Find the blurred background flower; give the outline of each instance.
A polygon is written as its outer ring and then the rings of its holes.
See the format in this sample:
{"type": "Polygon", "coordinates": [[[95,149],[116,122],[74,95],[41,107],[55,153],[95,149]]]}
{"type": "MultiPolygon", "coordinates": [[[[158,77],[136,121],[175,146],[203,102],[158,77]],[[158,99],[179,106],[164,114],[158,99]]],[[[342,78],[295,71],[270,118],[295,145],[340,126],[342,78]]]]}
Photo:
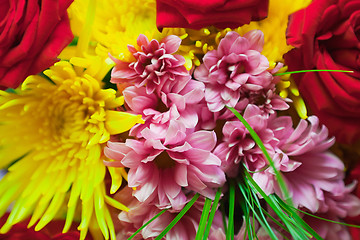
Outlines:
{"type": "Polygon", "coordinates": [[[89,49],[97,55],[104,59],[108,58],[109,53],[116,58],[125,61],[129,61],[132,57],[127,48],[128,44],[135,46],[138,35],[143,34],[150,39],[155,35],[159,35],[156,26],[156,11],[155,0],[134,0],[130,2],[125,0],[117,1],[116,5],[113,1],[81,0],[75,0],[68,10],[72,31],[76,37],[81,35],[82,39],[76,47],[67,49],[73,56],[76,49],[81,52],[88,45],[81,42],[89,42],[89,49]]]}

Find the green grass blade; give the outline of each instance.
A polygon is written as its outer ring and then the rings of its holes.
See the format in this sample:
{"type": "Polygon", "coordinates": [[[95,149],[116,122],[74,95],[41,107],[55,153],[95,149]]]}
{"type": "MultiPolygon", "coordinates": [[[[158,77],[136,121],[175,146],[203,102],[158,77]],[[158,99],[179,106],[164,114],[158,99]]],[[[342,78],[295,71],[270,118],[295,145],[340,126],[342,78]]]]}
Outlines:
{"type": "Polygon", "coordinates": [[[142,226],[132,235],[126,240],[130,240],[136,236],[139,232],[153,221],[160,216],[165,212],[166,212],[166,209],[163,210],[156,215],[142,226]]]}
{"type": "Polygon", "coordinates": [[[288,232],[290,233],[295,240],[300,239],[298,240],[308,239],[308,236],[310,236],[303,228],[299,227],[297,223],[292,217],[285,214],[281,207],[277,202],[270,198],[266,200],[269,205],[277,216],[282,220],[286,227],[288,232]]]}
{"type": "MultiPolygon", "coordinates": [[[[287,228],[294,240],[299,240],[308,239],[312,237],[312,235],[307,232],[304,228],[300,227],[301,225],[297,223],[297,221],[292,217],[298,215],[295,213],[290,213],[286,214],[283,210],[283,209],[277,202],[273,200],[273,205],[276,206],[272,209],[276,212],[279,217],[283,222],[287,228]]],[[[270,200],[275,195],[270,195],[270,200]]]]}
{"type": "MultiPolygon", "coordinates": [[[[256,202],[258,202],[258,198],[257,197],[248,185],[247,186],[247,190],[248,188],[249,195],[251,199],[252,207],[253,208],[255,209],[255,206],[257,206],[256,202]]],[[[252,221],[251,227],[252,231],[252,235],[256,237],[256,239],[258,239],[255,229],[255,219],[253,216],[252,221]]],[[[260,208],[260,216],[261,216],[266,220],[260,208]]],[[[259,204],[260,206],[260,203],[259,204]]]]}
{"type": "Polygon", "coordinates": [[[322,239],[319,235],[298,216],[297,212],[287,210],[291,206],[284,202],[278,197],[274,199],[274,195],[267,196],[265,193],[257,184],[252,178],[250,174],[246,171],[244,171],[246,179],[249,183],[249,186],[254,188],[254,191],[256,191],[260,194],[273,210],[279,217],[285,225],[290,233],[294,239],[307,239],[312,236],[319,240],[322,239]],[[284,213],[283,209],[285,209],[288,214],[284,213]],[[280,203],[277,199],[281,200],[281,205],[280,203]]]}
{"type": "Polygon", "coordinates": [[[240,202],[241,208],[243,209],[244,217],[245,230],[245,232],[243,238],[244,240],[247,239],[258,239],[255,229],[255,217],[252,217],[252,221],[251,222],[250,213],[250,208],[248,207],[248,203],[245,202],[245,201],[241,201],[243,202],[240,202]]]}
{"type": "Polygon", "coordinates": [[[206,227],[207,222],[210,212],[210,211],[212,200],[208,198],[206,198],[205,201],[202,213],[199,224],[198,230],[196,235],[195,240],[201,240],[203,237],[204,231],[206,227]]]}
{"type": "Polygon", "coordinates": [[[205,233],[203,237],[203,240],[207,240],[210,232],[211,227],[216,211],[218,207],[218,205],[221,195],[221,188],[218,188],[217,192],[216,193],[215,197],[211,210],[208,221],[205,231],[205,233]]]}
{"type": "Polygon", "coordinates": [[[250,237],[250,239],[254,239],[253,228],[253,226],[250,219],[250,210],[246,202],[241,200],[240,205],[243,211],[244,216],[245,232],[243,238],[245,240],[247,235],[251,236],[250,237]]]}
{"type": "Polygon", "coordinates": [[[269,218],[277,225],[285,231],[288,232],[288,230],[282,223],[277,220],[272,216],[263,208],[261,207],[266,216],[269,218]]]}
{"type": "MultiPolygon", "coordinates": [[[[249,195],[249,194],[244,192],[240,189],[241,193],[242,193],[242,197],[243,199],[240,198],[239,201],[240,206],[243,212],[244,217],[245,231],[243,238],[245,240],[249,234],[249,236],[250,239],[254,239],[255,237],[253,236],[256,236],[254,226],[251,222],[250,217],[250,211],[249,204],[246,200],[246,196],[244,196],[245,194],[249,195]]],[[[239,186],[239,188],[243,187],[241,186],[239,186]]],[[[239,181],[238,184],[241,184],[239,181]]],[[[254,221],[254,218],[253,219],[254,221]]]]}
{"type": "Polygon", "coordinates": [[[252,211],[254,215],[259,222],[264,228],[269,235],[271,239],[278,239],[270,226],[267,221],[263,214],[259,214],[257,210],[260,210],[253,207],[253,203],[251,203],[249,198],[245,195],[250,195],[246,187],[241,184],[238,184],[239,188],[242,193],[242,195],[247,203],[249,207],[252,211]]]}
{"type": "Polygon", "coordinates": [[[246,128],[256,143],[262,151],[267,160],[274,171],[277,181],[284,197],[287,201],[289,205],[293,206],[290,195],[287,188],[286,184],[281,174],[276,168],[274,163],[261,140],[257,134],[242,116],[238,111],[231,107],[227,107],[241,122],[246,128]]]}
{"type": "Polygon", "coordinates": [[[309,72],[337,72],[350,73],[354,73],[354,71],[344,70],[335,70],[319,69],[314,69],[312,70],[305,70],[295,71],[279,73],[273,74],[273,76],[278,76],[290,74],[304,73],[309,72]]]}
{"type": "MultiPolygon", "coordinates": [[[[275,195],[272,196],[272,198],[276,199],[276,201],[289,213],[287,214],[292,214],[292,215],[297,222],[299,224],[304,228],[314,237],[319,240],[322,240],[322,238],[306,223],[296,212],[291,209],[292,206],[288,206],[281,198],[275,195]]],[[[297,212],[299,210],[295,208],[297,212]]]]}
{"type": "Polygon", "coordinates": [[[230,182],[229,195],[229,219],[227,232],[226,236],[226,240],[234,240],[234,217],[235,199],[235,186],[233,182],[230,182]]]}
{"type": "Polygon", "coordinates": [[[247,187],[250,194],[251,200],[252,198],[252,203],[255,204],[261,217],[266,221],[267,221],[265,215],[264,215],[262,210],[261,205],[256,195],[256,194],[251,188],[248,184],[249,183],[245,182],[247,187]]]}
{"type": "Polygon", "coordinates": [[[196,193],[194,196],[185,206],[172,221],[160,234],[159,236],[155,238],[155,240],[159,240],[163,238],[171,229],[185,214],[197,200],[199,197],[200,196],[199,193],[196,193]]]}
{"type": "Polygon", "coordinates": [[[336,221],[320,217],[304,211],[298,209],[291,206],[288,206],[292,209],[296,211],[298,211],[302,213],[312,217],[315,218],[319,219],[320,220],[329,222],[337,224],[342,225],[349,227],[360,228],[360,225],[346,224],[348,223],[340,222],[336,221]]]}

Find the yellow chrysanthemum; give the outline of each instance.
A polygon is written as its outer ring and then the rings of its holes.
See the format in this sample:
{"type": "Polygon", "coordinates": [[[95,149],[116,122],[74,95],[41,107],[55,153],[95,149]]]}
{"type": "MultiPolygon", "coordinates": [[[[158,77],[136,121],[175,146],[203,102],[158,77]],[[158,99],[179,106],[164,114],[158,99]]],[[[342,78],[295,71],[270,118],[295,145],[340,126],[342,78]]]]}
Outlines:
{"type": "MultiPolygon", "coordinates": [[[[13,203],[12,211],[0,232],[6,232],[15,224],[31,215],[29,226],[36,225],[35,230],[42,228],[61,212],[65,204],[67,205],[66,218],[64,233],[68,230],[77,212],[81,211],[81,221],[78,228],[81,232],[81,240],[85,237],[88,229],[100,229],[106,239],[116,239],[114,228],[107,204],[114,206],[122,210],[128,209],[106,195],[104,179],[106,170],[103,161],[102,149],[105,142],[109,139],[111,134],[117,134],[129,130],[134,124],[142,122],[141,116],[137,116],[114,110],[123,104],[123,97],[116,97],[116,90],[101,88],[101,80],[94,78],[99,73],[90,67],[84,71],[83,67],[90,63],[88,59],[74,58],[69,61],[60,61],[44,73],[49,79],[35,75],[27,78],[20,89],[13,93],[0,91],[0,169],[10,165],[8,172],[0,182],[0,216],[4,214],[10,204],[13,203]]],[[[112,193],[121,183],[121,169],[113,185],[112,193]]],[[[109,172],[114,173],[113,169],[109,172]]]]}
{"type": "Polygon", "coordinates": [[[127,44],[136,45],[137,37],[141,34],[146,35],[150,40],[157,34],[156,21],[156,9],[155,0],[134,0],[130,1],[122,0],[117,2],[106,0],[101,1],[93,0],[75,0],[68,10],[73,33],[77,36],[82,35],[82,32],[92,32],[91,35],[92,44],[96,44],[97,54],[106,58],[109,53],[115,57],[124,60],[128,60],[132,56],[128,53],[127,44]],[[93,23],[91,27],[91,31],[83,28],[84,23],[90,24],[89,22],[93,23]]]}

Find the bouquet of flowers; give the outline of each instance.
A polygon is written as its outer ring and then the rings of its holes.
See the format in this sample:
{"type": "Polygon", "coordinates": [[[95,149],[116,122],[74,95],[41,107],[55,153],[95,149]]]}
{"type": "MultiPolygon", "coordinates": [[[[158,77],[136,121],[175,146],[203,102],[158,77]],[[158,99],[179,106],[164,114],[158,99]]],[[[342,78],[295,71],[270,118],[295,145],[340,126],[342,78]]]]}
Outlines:
{"type": "Polygon", "coordinates": [[[3,1],[0,13],[0,183],[0,239],[196,239],[359,239],[360,189],[357,185],[360,175],[360,99],[360,0],[213,0],[209,1],[169,0],[98,1],[94,0],[3,1]]]}

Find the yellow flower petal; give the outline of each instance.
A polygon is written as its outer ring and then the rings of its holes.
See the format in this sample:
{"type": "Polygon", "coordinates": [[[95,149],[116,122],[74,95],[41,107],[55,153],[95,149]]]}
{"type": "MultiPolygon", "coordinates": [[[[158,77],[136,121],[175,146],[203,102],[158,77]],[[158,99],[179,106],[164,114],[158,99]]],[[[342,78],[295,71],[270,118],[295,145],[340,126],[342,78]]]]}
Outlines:
{"type": "Polygon", "coordinates": [[[133,126],[138,123],[144,123],[144,120],[143,120],[141,115],[135,115],[125,112],[121,112],[108,110],[106,113],[106,120],[105,125],[111,135],[112,133],[112,135],[121,133],[127,131],[133,126]]]}

